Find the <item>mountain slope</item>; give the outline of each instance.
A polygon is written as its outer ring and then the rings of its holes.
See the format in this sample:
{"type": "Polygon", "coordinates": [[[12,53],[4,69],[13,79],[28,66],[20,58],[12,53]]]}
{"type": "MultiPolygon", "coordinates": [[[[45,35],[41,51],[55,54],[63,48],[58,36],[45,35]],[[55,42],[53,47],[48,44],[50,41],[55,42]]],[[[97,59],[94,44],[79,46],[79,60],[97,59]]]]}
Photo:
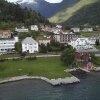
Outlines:
{"type": "Polygon", "coordinates": [[[60,3],[51,3],[47,2],[44,0],[33,0],[33,2],[30,1],[32,0],[18,0],[20,1],[16,0],[18,1],[14,3],[19,3],[24,9],[24,7],[31,8],[31,9],[41,13],[41,14],[47,18],[53,15],[58,12],[60,11],[58,10],[65,9],[67,7],[69,7],[77,3],[79,0],[64,0],[60,3]]]}
{"type": "Polygon", "coordinates": [[[86,6],[81,9],[70,18],[62,24],[76,25],[90,24],[91,25],[100,25],[100,1],[99,1],[96,3],[92,4],[88,6],[86,6]]]}
{"type": "Polygon", "coordinates": [[[41,14],[34,11],[26,9],[28,8],[22,9],[17,3],[16,5],[12,3],[8,3],[8,2],[4,0],[0,0],[0,22],[10,22],[8,23],[13,22],[15,22],[29,24],[44,23],[45,22],[49,23],[48,22],[44,17],[40,15],[41,14]]]}
{"type": "MultiPolygon", "coordinates": [[[[78,0],[80,1],[76,4],[68,8],[64,9],[57,13],[53,16],[50,18],[49,19],[50,22],[57,23],[64,23],[68,21],[69,19],[70,21],[68,22],[71,22],[72,19],[71,18],[79,12],[81,12],[79,11],[85,7],[87,8],[86,11],[88,11],[88,8],[87,7],[93,4],[94,4],[100,0],[78,0]]],[[[82,11],[80,15],[83,14],[82,11]]],[[[92,17],[90,16],[92,15],[88,16],[89,17],[92,17]]],[[[80,17],[79,20],[81,21],[80,17]]],[[[76,17],[73,18],[76,19],[76,17]]],[[[88,15],[84,16],[85,17],[88,15]]],[[[88,18],[88,19],[89,19],[90,18],[88,18]]]]}

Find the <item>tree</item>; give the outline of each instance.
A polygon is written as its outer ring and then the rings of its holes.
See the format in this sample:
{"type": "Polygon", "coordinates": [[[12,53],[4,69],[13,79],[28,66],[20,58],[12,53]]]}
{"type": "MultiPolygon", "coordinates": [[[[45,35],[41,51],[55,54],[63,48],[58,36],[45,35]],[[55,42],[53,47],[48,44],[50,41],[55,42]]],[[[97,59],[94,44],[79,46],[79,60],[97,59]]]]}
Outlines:
{"type": "Polygon", "coordinates": [[[47,51],[50,52],[52,51],[52,49],[49,42],[48,44],[47,42],[47,51]]]}
{"type": "Polygon", "coordinates": [[[66,50],[65,49],[65,44],[60,44],[60,51],[66,50]]]}
{"type": "Polygon", "coordinates": [[[61,60],[64,64],[68,66],[72,65],[75,59],[75,49],[72,48],[72,47],[68,47],[70,48],[66,48],[62,53],[61,56],[61,60]]]}
{"type": "Polygon", "coordinates": [[[43,44],[41,44],[40,47],[40,53],[47,53],[47,49],[45,45],[43,44]]]}
{"type": "Polygon", "coordinates": [[[97,47],[100,43],[99,42],[99,39],[97,39],[95,43],[97,47]]]}
{"type": "Polygon", "coordinates": [[[15,45],[15,49],[18,53],[22,53],[22,47],[21,42],[16,42],[15,45]]]}

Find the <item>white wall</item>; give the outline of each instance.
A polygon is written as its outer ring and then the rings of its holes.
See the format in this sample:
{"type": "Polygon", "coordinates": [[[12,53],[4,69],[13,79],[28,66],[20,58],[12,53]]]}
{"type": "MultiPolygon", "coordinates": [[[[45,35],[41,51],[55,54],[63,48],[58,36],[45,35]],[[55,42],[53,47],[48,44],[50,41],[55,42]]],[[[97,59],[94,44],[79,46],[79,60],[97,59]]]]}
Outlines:
{"type": "Polygon", "coordinates": [[[30,45],[31,44],[26,44],[22,43],[22,52],[25,52],[29,51],[29,53],[35,53],[33,52],[38,51],[38,43],[34,43],[30,45]]]}

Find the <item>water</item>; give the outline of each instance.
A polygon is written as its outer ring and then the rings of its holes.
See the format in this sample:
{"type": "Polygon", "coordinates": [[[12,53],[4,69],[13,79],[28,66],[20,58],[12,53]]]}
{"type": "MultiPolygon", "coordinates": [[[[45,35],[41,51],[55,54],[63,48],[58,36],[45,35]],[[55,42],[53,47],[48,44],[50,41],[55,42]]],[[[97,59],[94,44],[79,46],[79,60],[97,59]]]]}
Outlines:
{"type": "Polygon", "coordinates": [[[100,100],[100,73],[93,73],[90,75],[80,76],[81,80],[81,83],[79,84],[74,84],[58,86],[52,86],[49,84],[43,81],[39,80],[26,80],[15,82],[3,84],[0,85],[0,100],[100,100]]]}

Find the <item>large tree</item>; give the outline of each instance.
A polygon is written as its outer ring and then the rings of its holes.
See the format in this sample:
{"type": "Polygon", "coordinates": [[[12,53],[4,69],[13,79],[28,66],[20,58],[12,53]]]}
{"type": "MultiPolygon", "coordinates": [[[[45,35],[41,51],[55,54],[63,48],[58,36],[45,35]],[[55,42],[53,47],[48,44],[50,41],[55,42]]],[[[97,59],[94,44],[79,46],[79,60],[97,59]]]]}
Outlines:
{"type": "Polygon", "coordinates": [[[64,64],[68,66],[72,65],[75,59],[75,49],[74,49],[70,46],[71,47],[67,47],[62,53],[61,56],[61,60],[64,64]]]}

